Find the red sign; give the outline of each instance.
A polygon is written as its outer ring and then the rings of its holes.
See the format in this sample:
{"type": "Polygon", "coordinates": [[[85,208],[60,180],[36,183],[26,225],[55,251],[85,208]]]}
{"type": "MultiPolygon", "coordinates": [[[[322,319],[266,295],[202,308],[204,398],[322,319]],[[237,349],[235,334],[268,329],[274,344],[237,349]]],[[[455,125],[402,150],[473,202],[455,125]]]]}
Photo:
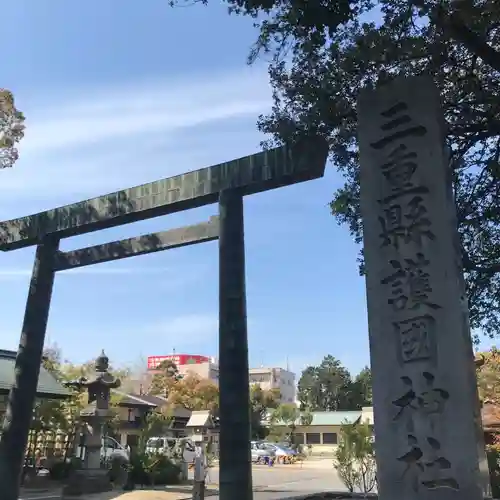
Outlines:
{"type": "Polygon", "coordinates": [[[210,361],[209,357],[199,355],[179,354],[171,354],[173,355],[153,356],[149,356],[147,359],[148,366],[148,370],[153,370],[157,368],[163,361],[169,360],[178,366],[183,365],[194,364],[198,364],[205,363],[210,361]]]}

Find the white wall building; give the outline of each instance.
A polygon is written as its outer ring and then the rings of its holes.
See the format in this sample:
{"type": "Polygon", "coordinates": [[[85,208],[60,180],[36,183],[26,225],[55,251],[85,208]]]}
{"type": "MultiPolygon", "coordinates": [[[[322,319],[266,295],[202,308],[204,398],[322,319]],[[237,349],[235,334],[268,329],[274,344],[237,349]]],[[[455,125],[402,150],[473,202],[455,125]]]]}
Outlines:
{"type": "Polygon", "coordinates": [[[264,390],[279,389],[281,396],[280,401],[283,403],[295,403],[296,395],[295,374],[287,370],[280,368],[262,367],[260,368],[251,368],[249,372],[250,384],[258,384],[264,390]]]}
{"type": "Polygon", "coordinates": [[[219,380],[219,371],[218,364],[211,361],[209,362],[194,364],[179,365],[178,368],[179,373],[183,375],[192,374],[196,375],[204,379],[208,379],[217,384],[218,384],[219,380]]]}
{"type": "MultiPolygon", "coordinates": [[[[282,368],[272,367],[261,367],[259,368],[250,368],[249,373],[250,385],[257,384],[264,390],[279,389],[281,397],[280,401],[283,403],[296,403],[296,393],[295,374],[282,368]]],[[[219,368],[216,358],[206,358],[210,361],[205,362],[178,364],[177,369],[181,375],[195,374],[204,379],[208,379],[217,384],[219,383],[219,368]]],[[[151,378],[154,373],[154,369],[149,368],[148,374],[151,378]]]]}

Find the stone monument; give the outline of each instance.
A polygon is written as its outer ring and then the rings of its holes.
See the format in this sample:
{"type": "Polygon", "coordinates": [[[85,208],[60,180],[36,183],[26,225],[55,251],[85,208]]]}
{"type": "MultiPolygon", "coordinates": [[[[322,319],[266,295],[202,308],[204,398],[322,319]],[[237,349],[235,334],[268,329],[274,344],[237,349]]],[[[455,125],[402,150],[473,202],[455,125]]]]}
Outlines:
{"type": "Polygon", "coordinates": [[[384,86],[361,91],[358,102],[360,161],[361,209],[363,219],[368,311],[379,494],[381,500],[478,500],[483,499],[478,448],[481,430],[477,390],[459,241],[448,151],[445,147],[445,125],[438,92],[431,79],[424,77],[399,78],[384,86]]]}
{"type": "Polygon", "coordinates": [[[85,388],[88,392],[88,406],[81,413],[81,417],[85,425],[85,456],[83,469],[74,473],[65,489],[65,494],[77,495],[97,493],[112,490],[107,468],[101,468],[101,451],[103,435],[103,427],[111,417],[109,406],[110,390],[120,386],[120,381],[109,372],[109,360],[103,350],[101,354],[95,361],[95,374],[89,379],[83,377],[75,381],[67,383],[68,386],[81,389],[85,388]]]}

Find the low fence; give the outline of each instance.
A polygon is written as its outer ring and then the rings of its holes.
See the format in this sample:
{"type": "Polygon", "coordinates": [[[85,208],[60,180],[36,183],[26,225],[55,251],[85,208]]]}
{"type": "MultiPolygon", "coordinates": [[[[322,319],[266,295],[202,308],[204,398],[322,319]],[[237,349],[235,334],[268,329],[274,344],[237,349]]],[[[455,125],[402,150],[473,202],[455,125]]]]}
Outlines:
{"type": "Polygon", "coordinates": [[[75,435],[66,433],[61,431],[38,431],[32,430],[29,434],[26,452],[26,456],[34,458],[37,463],[43,459],[49,460],[53,458],[66,458],[72,455],[75,443],[75,435]]]}

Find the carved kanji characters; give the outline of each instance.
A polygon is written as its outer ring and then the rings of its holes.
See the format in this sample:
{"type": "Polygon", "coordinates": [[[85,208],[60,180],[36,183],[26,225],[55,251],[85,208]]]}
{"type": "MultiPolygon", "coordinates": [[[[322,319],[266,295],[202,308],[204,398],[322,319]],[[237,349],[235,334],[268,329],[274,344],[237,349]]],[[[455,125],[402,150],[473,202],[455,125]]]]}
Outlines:
{"type": "Polygon", "coordinates": [[[407,387],[407,391],[403,395],[392,402],[394,406],[398,407],[398,411],[392,420],[398,420],[403,414],[407,410],[413,410],[417,409],[416,404],[417,399],[417,395],[415,391],[413,386],[413,382],[411,378],[406,376],[402,376],[401,380],[406,387],[407,387]]]}
{"type": "Polygon", "coordinates": [[[406,205],[404,213],[402,205],[393,203],[383,208],[382,215],[378,217],[382,228],[380,236],[382,240],[382,246],[393,245],[397,250],[402,240],[405,244],[412,242],[421,247],[423,236],[433,241],[436,237],[430,228],[431,222],[427,215],[428,211],[423,202],[422,196],[414,196],[406,205]]]}
{"type": "Polygon", "coordinates": [[[390,185],[391,190],[391,194],[382,200],[382,203],[387,203],[406,194],[424,194],[429,192],[428,188],[421,186],[415,186],[412,180],[412,177],[418,167],[417,160],[417,153],[408,150],[407,146],[403,144],[398,144],[388,155],[387,161],[381,165],[381,169],[382,173],[390,185]]]}
{"type": "Polygon", "coordinates": [[[388,181],[392,188],[399,191],[413,186],[412,177],[417,168],[418,164],[416,163],[417,155],[415,152],[409,152],[407,146],[403,144],[401,144],[389,153],[387,162],[381,165],[382,172],[384,176],[388,181]]]}
{"type": "Polygon", "coordinates": [[[404,463],[406,466],[402,475],[402,479],[406,478],[409,473],[413,491],[418,491],[421,476],[424,471],[424,466],[422,462],[423,453],[419,445],[417,437],[411,434],[407,434],[408,448],[409,448],[407,452],[397,458],[398,461],[404,463]]]}
{"type": "Polygon", "coordinates": [[[398,461],[404,463],[406,466],[401,477],[404,478],[411,473],[411,484],[414,491],[418,491],[421,486],[430,489],[447,488],[459,490],[459,484],[451,472],[451,462],[443,455],[439,441],[431,436],[427,436],[422,445],[414,434],[408,434],[407,438],[409,450],[399,457],[396,457],[398,461]]]}
{"type": "Polygon", "coordinates": [[[416,259],[407,258],[402,261],[394,260],[390,261],[391,266],[395,269],[394,273],[381,280],[381,284],[391,284],[391,298],[388,299],[388,303],[392,306],[394,310],[399,311],[407,309],[412,310],[419,310],[423,304],[432,309],[440,309],[439,305],[432,303],[429,299],[429,294],[433,292],[430,283],[430,275],[424,268],[429,265],[429,261],[420,252],[416,254],[416,259]]]}
{"type": "Polygon", "coordinates": [[[380,128],[385,135],[379,140],[370,144],[373,149],[380,150],[393,142],[402,140],[407,137],[421,137],[427,134],[427,130],[425,127],[412,123],[412,118],[407,114],[408,106],[405,102],[400,102],[379,114],[386,120],[384,124],[382,124],[380,128]]]}
{"type": "Polygon", "coordinates": [[[399,409],[393,419],[398,420],[406,410],[413,410],[425,415],[441,413],[450,397],[448,392],[444,389],[434,386],[435,377],[429,372],[423,371],[422,378],[424,385],[424,389],[420,391],[415,388],[415,384],[411,377],[402,375],[401,380],[407,389],[403,395],[393,401],[392,404],[399,409]]]}
{"type": "Polygon", "coordinates": [[[423,372],[422,375],[426,386],[425,390],[421,391],[417,398],[417,404],[419,409],[424,413],[428,415],[432,414],[441,413],[443,410],[446,402],[449,398],[449,392],[444,389],[434,386],[435,379],[434,375],[429,372],[423,372]]]}
{"type": "Polygon", "coordinates": [[[393,323],[397,337],[400,352],[401,362],[406,363],[431,359],[435,357],[435,321],[433,317],[428,315],[422,315],[399,321],[393,323]]]}

